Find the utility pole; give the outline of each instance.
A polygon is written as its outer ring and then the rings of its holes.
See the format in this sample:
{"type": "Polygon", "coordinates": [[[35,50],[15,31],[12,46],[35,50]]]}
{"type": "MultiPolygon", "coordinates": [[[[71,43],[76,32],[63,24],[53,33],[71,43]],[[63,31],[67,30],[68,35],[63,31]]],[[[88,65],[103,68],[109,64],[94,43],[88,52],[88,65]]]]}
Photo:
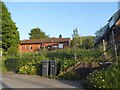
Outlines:
{"type": "Polygon", "coordinates": [[[102,60],[104,60],[103,63],[106,59],[106,51],[105,53],[106,49],[106,46],[104,38],[103,41],[103,53],[104,51],[103,56],[104,59],[102,60]]]}
{"type": "Polygon", "coordinates": [[[77,43],[75,38],[75,44],[74,48],[75,52],[74,57],[75,55],[75,62],[77,59],[77,52],[76,54],[77,48],[77,43]]]}
{"type": "Polygon", "coordinates": [[[22,57],[22,45],[20,45],[20,57],[22,57]]]}

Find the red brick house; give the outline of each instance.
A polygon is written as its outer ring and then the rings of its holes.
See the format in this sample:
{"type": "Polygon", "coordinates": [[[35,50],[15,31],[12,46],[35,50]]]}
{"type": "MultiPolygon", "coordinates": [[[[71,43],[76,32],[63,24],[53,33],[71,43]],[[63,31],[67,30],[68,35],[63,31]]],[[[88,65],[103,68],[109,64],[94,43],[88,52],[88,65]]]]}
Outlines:
{"type": "Polygon", "coordinates": [[[44,50],[49,50],[50,51],[51,50],[62,49],[70,47],[71,42],[70,38],[51,38],[47,39],[36,39],[26,40],[22,40],[18,47],[18,51],[21,52],[34,52],[44,50]]]}

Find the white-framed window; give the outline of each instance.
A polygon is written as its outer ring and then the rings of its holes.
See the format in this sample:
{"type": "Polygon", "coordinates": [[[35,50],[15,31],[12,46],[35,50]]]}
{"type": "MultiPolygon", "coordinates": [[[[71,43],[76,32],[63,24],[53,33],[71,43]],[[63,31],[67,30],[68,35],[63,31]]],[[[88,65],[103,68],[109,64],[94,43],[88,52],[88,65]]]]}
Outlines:
{"type": "Polygon", "coordinates": [[[38,48],[41,49],[41,45],[39,45],[38,48]]]}
{"type": "Polygon", "coordinates": [[[59,49],[63,49],[63,44],[59,44],[58,47],[59,45],[59,49]]]}
{"type": "Polygon", "coordinates": [[[32,46],[30,46],[30,50],[32,50],[32,46]]]}

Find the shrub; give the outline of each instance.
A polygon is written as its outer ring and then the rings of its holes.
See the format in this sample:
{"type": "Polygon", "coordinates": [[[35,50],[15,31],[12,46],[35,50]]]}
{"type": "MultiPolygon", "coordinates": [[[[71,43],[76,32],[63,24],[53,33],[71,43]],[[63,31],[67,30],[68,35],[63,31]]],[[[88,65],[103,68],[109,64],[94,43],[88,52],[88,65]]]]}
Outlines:
{"type": "Polygon", "coordinates": [[[11,46],[13,47],[9,47],[7,51],[7,54],[11,56],[17,56],[18,50],[19,49],[15,46],[11,46]]]}
{"type": "Polygon", "coordinates": [[[7,56],[5,61],[4,61],[6,69],[9,71],[12,71],[17,72],[20,65],[20,59],[21,58],[17,57],[12,58],[14,57],[10,58],[7,58],[7,56]]]}
{"type": "Polygon", "coordinates": [[[18,73],[31,75],[36,75],[37,73],[37,69],[35,65],[32,65],[32,63],[28,63],[28,64],[23,66],[19,68],[18,73]]]}
{"type": "Polygon", "coordinates": [[[18,69],[18,73],[25,74],[34,75],[38,74],[36,75],[40,74],[41,68],[42,60],[46,59],[44,55],[41,53],[37,54],[39,53],[24,53],[22,56],[21,60],[20,61],[20,66],[19,67],[21,68],[18,69]]]}
{"type": "Polygon", "coordinates": [[[72,80],[80,80],[82,78],[74,71],[69,72],[64,74],[60,74],[62,75],[58,76],[59,79],[72,80]]]}
{"type": "Polygon", "coordinates": [[[61,66],[60,69],[61,71],[66,69],[67,68],[68,68],[76,63],[77,61],[69,59],[68,60],[64,59],[61,61],[59,62],[61,62],[60,65],[61,66]]]}
{"type": "Polygon", "coordinates": [[[115,65],[111,66],[105,69],[103,69],[99,71],[95,71],[91,74],[88,76],[90,77],[88,77],[84,80],[83,81],[84,85],[88,87],[86,88],[120,88],[120,83],[118,79],[119,79],[120,73],[120,67],[118,65],[115,65]]]}
{"type": "MultiPolygon", "coordinates": [[[[61,71],[66,70],[64,69],[68,68],[74,64],[80,61],[89,61],[93,59],[97,54],[98,56],[99,51],[89,50],[83,50],[79,49],[76,51],[77,55],[77,59],[75,62],[74,57],[74,53],[72,49],[63,49],[65,50],[50,51],[46,52],[48,51],[43,52],[45,51],[30,53],[22,53],[22,57],[21,58],[19,57],[12,57],[12,59],[9,55],[9,59],[8,57],[6,61],[6,66],[8,70],[10,70],[24,74],[39,74],[40,76],[42,69],[42,61],[45,60],[57,60],[58,64],[58,72],[61,71]],[[32,69],[33,71],[30,70],[32,69]]],[[[11,48],[7,51],[11,50],[12,46],[11,48]]],[[[10,53],[9,51],[8,53],[10,53]]]]}
{"type": "Polygon", "coordinates": [[[2,72],[7,71],[6,66],[5,68],[5,63],[4,63],[6,59],[3,55],[2,58],[2,60],[0,60],[0,71],[4,71],[2,72]]]}

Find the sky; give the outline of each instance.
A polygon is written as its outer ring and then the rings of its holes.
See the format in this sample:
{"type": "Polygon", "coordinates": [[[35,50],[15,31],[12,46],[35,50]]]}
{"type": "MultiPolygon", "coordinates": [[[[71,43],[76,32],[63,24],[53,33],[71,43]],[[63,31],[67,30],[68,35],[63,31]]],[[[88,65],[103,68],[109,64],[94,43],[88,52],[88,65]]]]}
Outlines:
{"type": "Polygon", "coordinates": [[[11,14],[11,16],[17,27],[20,34],[20,40],[29,39],[29,34],[31,29],[38,27],[47,35],[48,35],[51,37],[59,37],[59,34],[61,34],[63,38],[72,38],[73,30],[73,29],[77,28],[80,36],[94,36],[96,31],[98,30],[106,24],[109,19],[118,9],[118,2],[5,2],[5,4],[11,14]]]}

